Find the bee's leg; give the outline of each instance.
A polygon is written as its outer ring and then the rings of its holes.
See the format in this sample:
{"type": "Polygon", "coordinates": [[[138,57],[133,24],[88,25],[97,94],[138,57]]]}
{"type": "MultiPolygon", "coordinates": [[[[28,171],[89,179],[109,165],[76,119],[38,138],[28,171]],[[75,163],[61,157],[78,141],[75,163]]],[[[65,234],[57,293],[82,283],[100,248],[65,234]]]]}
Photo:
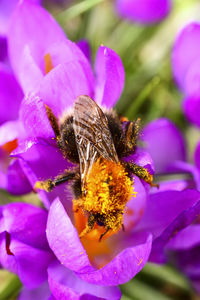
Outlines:
{"type": "Polygon", "coordinates": [[[111,228],[107,227],[104,233],[102,233],[99,239],[99,241],[100,243],[102,239],[107,233],[110,229],[111,228]]]}
{"type": "Polygon", "coordinates": [[[139,118],[134,122],[128,122],[126,128],[125,134],[126,144],[128,148],[129,151],[132,151],[136,145],[137,139],[139,134],[140,122],[140,118],[139,118]]]}
{"type": "Polygon", "coordinates": [[[76,175],[76,173],[74,172],[67,172],[63,174],[58,176],[53,180],[49,179],[44,181],[37,181],[34,187],[36,189],[41,189],[46,191],[49,192],[53,190],[53,188],[63,183],[68,181],[73,180],[76,175]]]}
{"type": "Polygon", "coordinates": [[[125,232],[125,227],[123,223],[122,226],[122,231],[125,232]]]}
{"type": "Polygon", "coordinates": [[[53,130],[55,134],[57,140],[59,139],[60,135],[60,131],[57,118],[56,117],[53,113],[51,109],[52,108],[49,108],[45,103],[45,106],[47,114],[49,120],[53,130]]]}
{"type": "Polygon", "coordinates": [[[153,181],[153,176],[148,172],[146,168],[139,166],[133,163],[125,163],[125,165],[126,169],[137,176],[141,179],[150,184],[151,187],[159,187],[159,185],[158,184],[154,184],[153,181]]]}
{"type": "Polygon", "coordinates": [[[90,214],[88,220],[88,222],[85,228],[79,235],[80,239],[81,238],[83,237],[93,229],[95,222],[95,216],[92,214],[90,214]]]}

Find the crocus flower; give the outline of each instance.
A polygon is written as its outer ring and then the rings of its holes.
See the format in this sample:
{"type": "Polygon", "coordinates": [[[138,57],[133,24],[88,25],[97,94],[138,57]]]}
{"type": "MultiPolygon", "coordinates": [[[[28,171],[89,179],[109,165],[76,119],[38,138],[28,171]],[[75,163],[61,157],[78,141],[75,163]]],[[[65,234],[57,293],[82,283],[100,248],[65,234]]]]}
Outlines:
{"type": "Polygon", "coordinates": [[[1,266],[17,274],[24,286],[19,296],[19,300],[39,299],[41,300],[56,299],[81,299],[85,297],[90,297],[94,299],[101,297],[104,299],[120,299],[120,290],[116,287],[103,287],[89,284],[80,279],[71,271],[62,266],[56,259],[48,245],[45,232],[47,219],[47,211],[29,204],[21,203],[13,203],[0,207],[0,262],[1,266]]]}
{"type": "Polygon", "coordinates": [[[17,147],[17,138],[23,135],[23,131],[18,120],[19,114],[19,108],[23,97],[23,93],[14,75],[10,66],[7,51],[7,41],[5,37],[0,38],[0,82],[1,107],[0,114],[0,187],[8,191],[13,194],[23,194],[28,192],[32,189],[22,170],[19,161],[9,158],[9,155],[12,150],[17,147]]]}
{"type": "MultiPolygon", "coordinates": [[[[164,174],[168,176],[174,172],[182,173],[182,176],[187,173],[192,175],[190,179],[184,177],[181,179],[177,178],[173,180],[163,181],[160,182],[160,191],[169,191],[166,193],[174,193],[174,191],[183,191],[190,194],[192,190],[188,190],[189,187],[194,187],[199,190],[200,188],[200,167],[199,163],[200,159],[200,144],[197,145],[194,155],[194,165],[186,161],[186,149],[183,136],[173,123],[166,119],[158,119],[147,125],[143,131],[143,139],[145,147],[150,153],[154,161],[156,169],[160,175],[164,174]],[[165,148],[165,152],[161,150],[165,148]]],[[[159,248],[168,234],[167,231],[163,235],[163,240],[159,238],[153,242],[153,245],[150,259],[156,262],[170,261],[172,263],[178,268],[190,279],[193,286],[197,292],[200,292],[200,274],[199,270],[200,256],[199,257],[200,242],[199,237],[200,237],[199,214],[193,215],[194,219],[191,225],[188,221],[195,210],[195,205],[189,209],[190,213],[183,213],[181,222],[172,225],[171,232],[176,232],[174,225],[179,228],[186,223],[190,226],[184,226],[183,230],[173,236],[173,234],[165,247],[165,251],[161,256],[159,248]]],[[[154,189],[150,199],[162,194],[154,189]]]]}
{"type": "MultiPolygon", "coordinates": [[[[23,170],[34,188],[36,181],[52,178],[73,166],[71,162],[64,159],[56,144],[55,135],[46,113],[45,104],[50,107],[58,119],[67,111],[73,108],[75,97],[83,94],[90,95],[101,107],[112,108],[120,96],[124,82],[124,70],[120,59],[114,51],[104,46],[99,47],[95,64],[95,77],[90,64],[86,57],[75,44],[67,40],[63,32],[47,12],[40,7],[23,1],[14,12],[9,33],[9,47],[12,65],[25,93],[29,93],[22,102],[20,113],[20,121],[24,128],[26,133],[23,139],[19,139],[19,147],[11,154],[20,159],[23,170]],[[36,21],[40,18],[40,24],[36,21]],[[31,19],[29,14],[31,10],[31,19]]],[[[51,192],[38,191],[43,202],[49,209],[47,228],[47,237],[50,247],[59,262],[57,266],[65,272],[69,270],[80,279],[93,285],[111,286],[121,284],[131,279],[136,273],[140,271],[148,259],[151,251],[152,239],[164,239],[164,243],[158,247],[160,255],[173,233],[173,229],[181,222],[181,213],[189,214],[188,223],[193,219],[198,210],[199,193],[197,191],[166,193],[154,196],[152,201],[148,203],[148,188],[138,177],[134,176],[134,187],[137,194],[127,204],[127,212],[124,217],[126,232],[119,232],[102,240],[101,243],[90,235],[80,240],[79,233],[87,220],[82,216],[75,217],[72,208],[72,201],[73,197],[69,185],[57,187],[51,192]],[[191,205],[195,207],[195,211],[192,215],[190,209],[191,205]]],[[[139,148],[129,159],[153,172],[152,162],[148,154],[139,148]]],[[[57,278],[54,272],[52,267],[52,278],[57,278]]],[[[181,223],[180,229],[188,225],[181,223]]]]}
{"type": "Polygon", "coordinates": [[[196,22],[193,22],[184,27],[176,38],[172,52],[172,67],[175,80],[180,88],[184,95],[183,108],[185,114],[188,120],[199,127],[200,125],[199,117],[200,105],[200,79],[199,72],[200,56],[199,52],[200,32],[200,24],[196,22]]]}
{"type": "Polygon", "coordinates": [[[23,96],[22,90],[18,82],[13,73],[9,59],[7,45],[7,31],[9,16],[16,5],[17,1],[1,1],[0,6],[0,22],[2,31],[0,37],[0,91],[1,99],[0,122],[0,187],[15,195],[23,194],[31,191],[31,187],[24,173],[21,168],[19,161],[14,159],[10,159],[9,155],[12,150],[17,147],[17,138],[23,135],[23,129],[18,120],[19,114],[19,109],[23,96]]]}
{"type": "MultiPolygon", "coordinates": [[[[165,175],[182,174],[183,178],[185,173],[185,179],[180,180],[180,179],[175,180],[173,187],[171,186],[172,182],[168,181],[160,181],[160,189],[166,189],[168,188],[182,190],[188,187],[193,187],[200,190],[200,167],[199,163],[200,149],[200,145],[198,144],[195,150],[194,157],[194,164],[187,162],[187,150],[185,141],[183,136],[179,129],[169,120],[162,118],[161,119],[155,120],[148,124],[143,130],[142,135],[142,139],[144,144],[144,148],[149,152],[153,160],[155,166],[155,170],[157,175],[165,175]],[[186,176],[187,173],[190,177],[186,176]]],[[[152,191],[156,191],[154,188],[152,191]]]]}
{"type": "Polygon", "coordinates": [[[1,207],[0,230],[0,250],[1,248],[0,262],[2,266],[10,271],[18,274],[23,284],[29,288],[34,288],[43,283],[47,278],[47,267],[54,257],[50,250],[46,239],[45,232],[47,217],[47,212],[43,209],[34,206],[29,204],[21,203],[12,203],[1,207]]]}
{"type": "Polygon", "coordinates": [[[169,0],[117,0],[116,3],[117,12],[118,12],[120,16],[125,18],[133,22],[136,22],[144,24],[148,24],[155,23],[160,21],[166,17],[170,11],[171,7],[171,1],[169,0]]]}
{"type": "MultiPolygon", "coordinates": [[[[8,0],[10,1],[5,0],[1,0],[0,5],[0,35],[6,36],[8,30],[10,17],[17,4],[20,1],[18,0],[8,0]]],[[[38,4],[42,1],[38,0],[28,0],[26,1],[31,1],[38,4]]]]}

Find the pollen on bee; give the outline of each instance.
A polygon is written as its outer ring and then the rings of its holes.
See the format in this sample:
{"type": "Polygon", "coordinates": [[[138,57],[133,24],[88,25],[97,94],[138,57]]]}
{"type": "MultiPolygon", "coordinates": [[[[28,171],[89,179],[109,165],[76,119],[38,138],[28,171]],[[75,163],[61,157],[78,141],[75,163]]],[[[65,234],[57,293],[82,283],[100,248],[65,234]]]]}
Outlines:
{"type": "Polygon", "coordinates": [[[84,201],[84,209],[88,211],[92,211],[94,213],[98,213],[100,212],[108,217],[106,220],[107,224],[105,225],[115,230],[119,229],[123,222],[123,215],[125,206],[127,202],[132,196],[136,197],[136,192],[134,191],[133,182],[127,175],[127,173],[122,164],[107,160],[103,159],[98,159],[93,165],[87,179],[86,189],[87,191],[84,201]]]}

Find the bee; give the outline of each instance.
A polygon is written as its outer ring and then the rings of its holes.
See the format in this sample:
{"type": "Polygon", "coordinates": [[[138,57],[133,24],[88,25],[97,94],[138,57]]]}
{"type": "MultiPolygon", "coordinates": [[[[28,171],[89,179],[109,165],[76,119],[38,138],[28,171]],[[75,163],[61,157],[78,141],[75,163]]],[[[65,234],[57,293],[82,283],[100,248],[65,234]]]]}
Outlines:
{"type": "Polygon", "coordinates": [[[56,136],[58,148],[62,151],[64,157],[78,165],[77,169],[73,171],[69,170],[52,180],[41,181],[36,183],[35,187],[49,191],[59,184],[70,181],[74,195],[74,203],[77,209],[81,209],[84,214],[87,218],[87,224],[84,230],[79,234],[80,238],[91,232],[95,225],[103,226],[105,230],[101,235],[99,241],[109,231],[117,232],[121,227],[123,230],[123,217],[126,204],[131,197],[137,193],[133,191],[133,183],[132,174],[136,175],[154,187],[152,175],[144,168],[133,163],[127,163],[122,159],[135,152],[137,139],[139,132],[139,119],[134,122],[130,122],[119,118],[113,110],[104,111],[90,97],[85,95],[77,97],[75,101],[73,115],[67,116],[59,123],[50,108],[46,106],[47,115],[56,136]]]}

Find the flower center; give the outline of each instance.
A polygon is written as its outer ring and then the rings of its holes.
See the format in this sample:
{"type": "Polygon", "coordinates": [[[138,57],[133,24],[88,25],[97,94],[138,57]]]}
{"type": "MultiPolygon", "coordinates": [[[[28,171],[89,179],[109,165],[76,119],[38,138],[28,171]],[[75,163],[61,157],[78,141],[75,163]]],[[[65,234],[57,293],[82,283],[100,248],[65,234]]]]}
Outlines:
{"type": "Polygon", "coordinates": [[[77,200],[73,200],[74,215],[75,225],[79,234],[83,232],[88,223],[88,216],[92,214],[96,218],[93,228],[81,237],[81,241],[91,261],[94,261],[94,257],[101,255],[108,255],[112,252],[107,238],[122,229],[123,223],[123,216],[126,203],[132,196],[136,196],[136,192],[134,192],[133,183],[132,181],[128,176],[122,164],[100,158],[93,165],[85,183],[84,188],[86,192],[86,195],[77,200]],[[109,231],[103,236],[100,243],[99,241],[102,235],[108,227],[109,231]],[[98,221],[102,219],[102,224],[98,221]]]}

